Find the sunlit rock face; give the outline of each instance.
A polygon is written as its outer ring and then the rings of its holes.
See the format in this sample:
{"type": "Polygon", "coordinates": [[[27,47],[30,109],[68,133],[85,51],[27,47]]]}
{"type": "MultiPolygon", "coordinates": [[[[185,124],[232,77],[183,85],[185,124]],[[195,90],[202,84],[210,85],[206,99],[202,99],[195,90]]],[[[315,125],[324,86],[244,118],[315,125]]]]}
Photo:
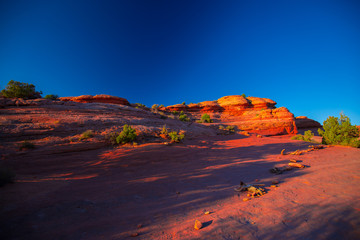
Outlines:
{"type": "Polygon", "coordinates": [[[298,129],[303,128],[320,128],[322,127],[320,123],[312,119],[310,119],[305,116],[299,116],[295,118],[295,122],[298,129]]]}
{"type": "Polygon", "coordinates": [[[254,97],[245,97],[238,95],[234,95],[232,96],[226,96],[214,101],[207,101],[188,105],[178,104],[166,107],[164,110],[169,111],[183,111],[189,114],[196,119],[200,119],[203,113],[207,113],[214,120],[214,124],[228,124],[237,126],[240,130],[244,130],[261,134],[266,135],[293,134],[297,132],[294,115],[285,107],[275,108],[276,102],[270,99],[254,97]]]}
{"type": "Polygon", "coordinates": [[[83,95],[76,97],[60,97],[59,99],[62,101],[68,101],[86,103],[94,103],[92,102],[99,103],[109,103],[113,104],[130,105],[128,101],[124,98],[108,95],[102,94],[100,95],[93,96],[91,95],[83,95]]]}

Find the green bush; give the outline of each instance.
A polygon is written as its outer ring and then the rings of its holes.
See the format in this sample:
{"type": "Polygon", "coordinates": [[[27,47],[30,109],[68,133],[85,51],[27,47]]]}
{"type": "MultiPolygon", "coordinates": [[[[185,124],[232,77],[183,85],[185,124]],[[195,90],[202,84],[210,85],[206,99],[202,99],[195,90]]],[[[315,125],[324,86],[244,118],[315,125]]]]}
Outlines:
{"type": "Polygon", "coordinates": [[[13,183],[16,175],[10,168],[5,167],[1,166],[0,169],[0,187],[3,186],[8,183],[13,183]]]}
{"type": "Polygon", "coordinates": [[[159,107],[159,105],[157,104],[153,104],[151,108],[154,109],[158,109],[159,107]]]}
{"type": "Polygon", "coordinates": [[[182,105],[186,105],[186,103],[184,102],[182,102],[182,105]]]}
{"type": "Polygon", "coordinates": [[[47,95],[43,98],[47,99],[52,100],[56,100],[60,97],[58,95],[50,94],[48,95],[47,95]]]}
{"type": "Polygon", "coordinates": [[[171,132],[167,135],[171,138],[171,140],[175,142],[179,142],[185,138],[185,135],[183,134],[179,134],[175,131],[171,132]]]}
{"type": "Polygon", "coordinates": [[[324,130],[318,129],[318,134],[324,138],[322,140],[323,144],[343,145],[346,146],[350,146],[359,148],[360,146],[359,133],[359,129],[355,126],[351,125],[350,119],[346,116],[344,114],[340,114],[340,118],[330,116],[323,122],[323,126],[324,130]]]}
{"type": "Polygon", "coordinates": [[[92,130],[88,130],[84,132],[83,132],[79,139],[80,140],[92,138],[94,136],[94,132],[92,130]]]}
{"type": "Polygon", "coordinates": [[[246,96],[244,93],[240,95],[243,96],[245,99],[246,97],[246,96]]]}
{"type": "Polygon", "coordinates": [[[213,122],[208,114],[207,115],[206,113],[202,115],[201,120],[202,123],[212,123],[213,122]]]}
{"type": "Polygon", "coordinates": [[[1,92],[2,96],[6,98],[17,98],[32,99],[41,98],[42,91],[38,92],[35,90],[35,86],[32,84],[24,83],[11,80],[7,85],[1,92]]]}
{"type": "Polygon", "coordinates": [[[180,121],[189,122],[190,120],[187,115],[182,112],[184,111],[181,111],[179,117],[179,119],[180,121]]]}
{"type": "Polygon", "coordinates": [[[306,131],[305,130],[304,135],[299,134],[297,135],[292,137],[291,139],[294,140],[300,140],[310,142],[314,141],[312,139],[312,138],[314,135],[311,130],[307,130],[309,131],[306,131]]]}
{"type": "Polygon", "coordinates": [[[119,144],[123,144],[135,141],[135,140],[137,136],[135,129],[128,125],[124,125],[123,128],[122,132],[116,137],[116,143],[119,144]]]}
{"type": "Polygon", "coordinates": [[[22,142],[19,147],[20,150],[27,149],[34,149],[35,147],[35,145],[34,144],[30,142],[25,140],[25,141],[22,142]]]}

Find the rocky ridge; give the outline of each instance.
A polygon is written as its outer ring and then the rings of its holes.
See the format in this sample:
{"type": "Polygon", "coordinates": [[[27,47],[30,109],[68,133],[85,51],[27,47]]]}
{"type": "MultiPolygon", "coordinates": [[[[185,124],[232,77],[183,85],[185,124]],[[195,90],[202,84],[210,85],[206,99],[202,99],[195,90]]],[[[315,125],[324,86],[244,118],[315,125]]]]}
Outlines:
{"type": "Polygon", "coordinates": [[[237,126],[239,129],[265,135],[293,134],[297,133],[297,129],[294,116],[286,107],[275,108],[276,102],[268,98],[248,97],[237,95],[232,96],[226,96],[214,101],[207,101],[189,105],[177,104],[163,108],[163,110],[170,111],[182,111],[188,114],[193,118],[198,119],[205,113],[211,116],[214,122],[213,124],[229,124],[237,126]]]}

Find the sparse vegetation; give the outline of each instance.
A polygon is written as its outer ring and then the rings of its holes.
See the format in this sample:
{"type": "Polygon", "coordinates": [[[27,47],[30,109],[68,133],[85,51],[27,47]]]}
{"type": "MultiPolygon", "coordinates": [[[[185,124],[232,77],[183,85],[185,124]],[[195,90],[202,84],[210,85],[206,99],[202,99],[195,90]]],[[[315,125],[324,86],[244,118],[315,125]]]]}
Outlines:
{"type": "Polygon", "coordinates": [[[162,128],[161,132],[159,133],[166,135],[168,135],[168,130],[165,124],[162,128]]]}
{"type": "Polygon", "coordinates": [[[84,132],[83,132],[80,137],[79,140],[88,139],[93,137],[94,136],[94,132],[92,130],[88,130],[84,132]]]}
{"type": "Polygon", "coordinates": [[[324,130],[318,129],[319,135],[323,137],[322,141],[324,145],[325,144],[329,144],[340,145],[355,147],[359,148],[360,146],[359,133],[359,129],[355,126],[351,125],[350,119],[346,116],[344,114],[340,114],[340,118],[336,117],[330,116],[323,122],[323,126],[324,130]]]}
{"type": "Polygon", "coordinates": [[[179,120],[181,121],[188,122],[190,121],[190,118],[182,111],[181,111],[179,116],[179,120]]]}
{"type": "Polygon", "coordinates": [[[186,103],[184,102],[182,102],[182,105],[186,105],[186,103]]]}
{"type": "Polygon", "coordinates": [[[172,111],[171,113],[174,115],[179,115],[181,113],[178,111],[172,111]]]}
{"type": "Polygon", "coordinates": [[[299,134],[297,135],[292,137],[291,139],[294,140],[300,140],[310,142],[314,141],[312,139],[312,138],[314,135],[311,130],[307,130],[309,131],[306,131],[305,130],[304,135],[299,134]]]}
{"type": "Polygon", "coordinates": [[[151,108],[154,109],[158,109],[159,107],[159,105],[157,104],[153,104],[151,108]]]}
{"type": "Polygon", "coordinates": [[[60,97],[58,95],[50,94],[48,95],[47,95],[43,98],[47,99],[52,100],[56,100],[60,97]]]}
{"type": "Polygon", "coordinates": [[[3,186],[8,183],[13,183],[16,175],[12,169],[2,166],[0,166],[0,187],[3,186]]]}
{"type": "Polygon", "coordinates": [[[225,134],[228,134],[235,133],[235,126],[229,125],[225,127],[223,125],[219,125],[219,130],[225,131],[225,134]]]}
{"type": "Polygon", "coordinates": [[[134,108],[145,108],[147,107],[143,104],[139,103],[135,103],[136,107],[134,108]]]}
{"type": "Polygon", "coordinates": [[[200,122],[203,123],[211,123],[214,121],[212,120],[211,119],[209,115],[205,113],[205,114],[202,115],[200,122]]]}
{"type": "Polygon", "coordinates": [[[246,95],[244,93],[240,95],[243,97],[246,98],[246,95]]]}
{"type": "Polygon", "coordinates": [[[183,134],[179,134],[175,131],[168,133],[168,135],[171,139],[173,142],[179,142],[185,138],[185,135],[183,134]]]}
{"type": "Polygon", "coordinates": [[[17,98],[32,99],[41,98],[42,91],[38,92],[35,90],[35,86],[32,84],[24,83],[12,80],[7,84],[7,86],[1,91],[1,95],[6,98],[17,98]]]}
{"type": "Polygon", "coordinates": [[[25,140],[25,141],[22,142],[19,147],[20,150],[27,149],[34,149],[35,147],[35,145],[34,144],[30,142],[25,140]]]}

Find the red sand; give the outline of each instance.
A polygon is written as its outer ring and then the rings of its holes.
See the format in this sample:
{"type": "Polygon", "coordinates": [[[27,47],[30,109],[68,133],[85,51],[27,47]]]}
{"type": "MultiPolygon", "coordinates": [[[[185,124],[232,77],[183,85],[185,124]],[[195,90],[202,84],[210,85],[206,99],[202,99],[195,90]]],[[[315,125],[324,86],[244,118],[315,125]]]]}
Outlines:
{"type": "Polygon", "coordinates": [[[297,156],[279,154],[284,147],[287,152],[299,149],[306,149],[309,143],[290,140],[289,136],[266,137],[261,138],[232,135],[227,136],[206,137],[206,140],[186,140],[184,144],[168,146],[160,144],[146,144],[135,147],[105,148],[81,152],[46,155],[30,151],[11,160],[17,174],[17,183],[0,188],[0,239],[186,239],[360,239],[360,149],[341,147],[331,147],[297,156]],[[233,190],[241,181],[248,183],[264,183],[268,192],[264,196],[244,202],[247,193],[238,193],[233,190]],[[309,167],[286,172],[280,175],[275,175],[269,172],[270,168],[287,164],[291,158],[309,167]],[[203,223],[203,228],[197,231],[193,228],[196,218],[203,223]],[[270,188],[272,180],[279,180],[278,188],[270,188]],[[205,215],[204,211],[210,211],[210,215],[205,215]]]}

